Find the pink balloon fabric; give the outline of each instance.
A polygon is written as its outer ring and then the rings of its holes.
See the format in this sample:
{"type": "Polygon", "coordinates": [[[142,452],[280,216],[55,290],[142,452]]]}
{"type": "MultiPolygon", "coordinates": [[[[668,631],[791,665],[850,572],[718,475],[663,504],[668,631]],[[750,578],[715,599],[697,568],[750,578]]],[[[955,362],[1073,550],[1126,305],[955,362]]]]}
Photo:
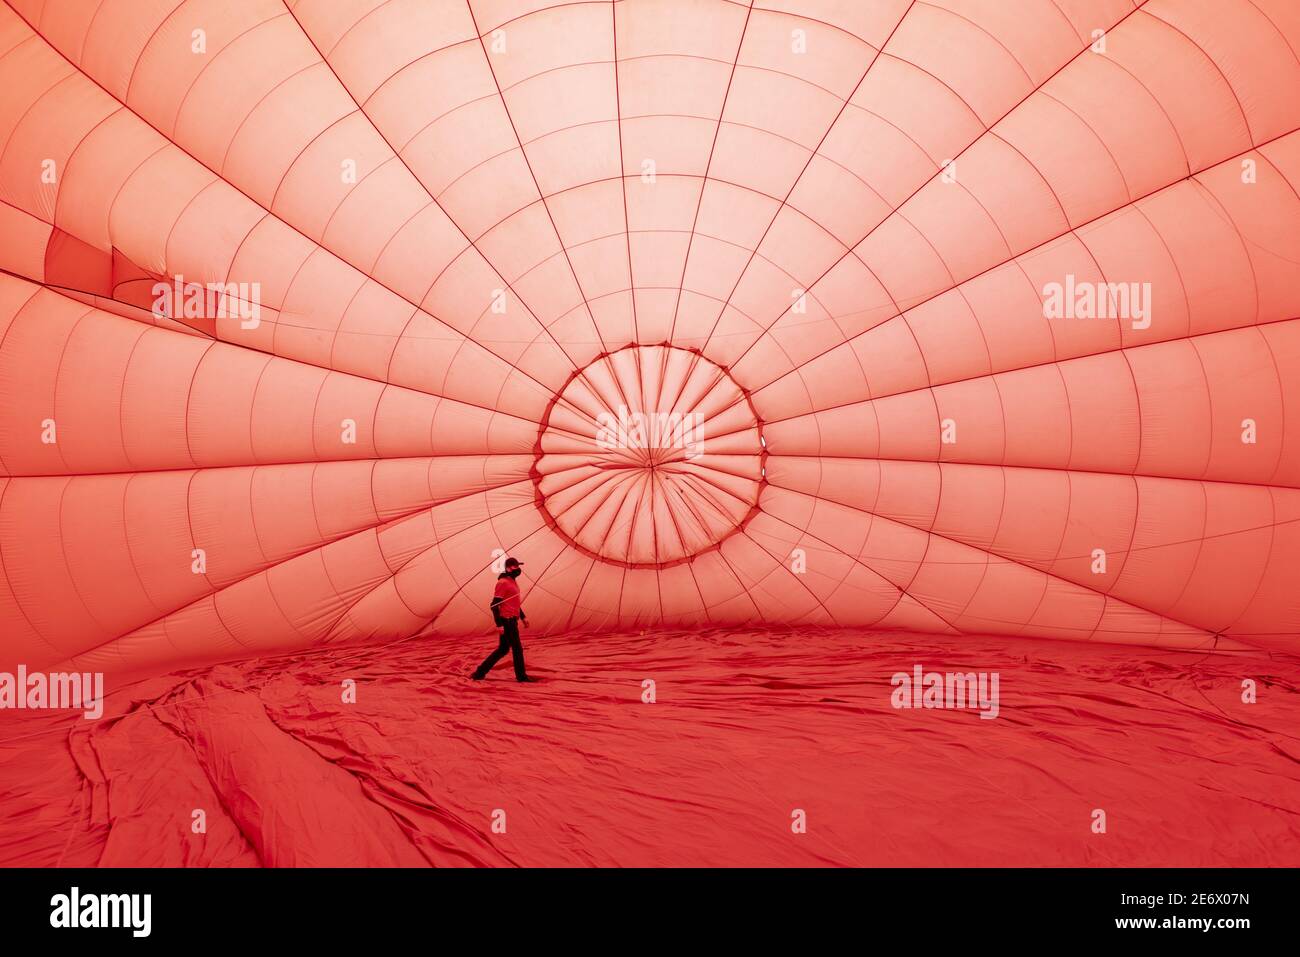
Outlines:
{"type": "Polygon", "coordinates": [[[367,640],[483,632],[496,564],[507,554],[524,559],[528,616],[545,632],[807,626],[1297,652],[1300,606],[1300,8],[1290,0],[754,0],[623,0],[49,2],[5,0],[0,28],[0,663],[148,671],[367,640]]]}

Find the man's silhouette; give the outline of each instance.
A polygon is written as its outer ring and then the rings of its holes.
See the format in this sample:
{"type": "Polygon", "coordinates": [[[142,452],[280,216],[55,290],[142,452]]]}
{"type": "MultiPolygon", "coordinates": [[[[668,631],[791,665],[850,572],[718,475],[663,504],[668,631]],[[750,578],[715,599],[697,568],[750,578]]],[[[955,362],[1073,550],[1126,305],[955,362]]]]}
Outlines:
{"type": "Polygon", "coordinates": [[[515,580],[520,576],[522,563],[513,558],[507,558],[504,564],[504,572],[499,575],[490,608],[497,624],[502,630],[498,647],[485,659],[471,677],[475,680],[482,680],[507,652],[511,652],[516,678],[520,682],[538,681],[526,673],[522,646],[519,633],[519,623],[528,621],[521,605],[520,590],[515,580]]]}

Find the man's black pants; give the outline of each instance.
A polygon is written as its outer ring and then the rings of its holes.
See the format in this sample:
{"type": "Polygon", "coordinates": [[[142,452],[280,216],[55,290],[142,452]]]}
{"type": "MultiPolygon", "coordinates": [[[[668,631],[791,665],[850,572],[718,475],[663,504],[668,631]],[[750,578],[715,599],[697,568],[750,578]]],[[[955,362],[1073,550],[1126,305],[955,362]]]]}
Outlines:
{"type": "Polygon", "coordinates": [[[527,676],[517,618],[506,618],[498,646],[482,663],[475,674],[485,676],[507,653],[511,651],[516,678],[521,681],[527,676]]]}

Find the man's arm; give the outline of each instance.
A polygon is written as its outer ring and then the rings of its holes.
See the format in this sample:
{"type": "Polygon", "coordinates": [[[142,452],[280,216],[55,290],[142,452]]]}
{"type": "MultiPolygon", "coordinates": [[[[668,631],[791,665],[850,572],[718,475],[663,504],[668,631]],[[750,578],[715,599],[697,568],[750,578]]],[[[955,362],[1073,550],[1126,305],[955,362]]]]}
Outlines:
{"type": "Polygon", "coordinates": [[[516,595],[520,603],[518,617],[522,623],[526,623],[527,619],[522,606],[522,598],[519,592],[517,584],[515,585],[516,595]]]}

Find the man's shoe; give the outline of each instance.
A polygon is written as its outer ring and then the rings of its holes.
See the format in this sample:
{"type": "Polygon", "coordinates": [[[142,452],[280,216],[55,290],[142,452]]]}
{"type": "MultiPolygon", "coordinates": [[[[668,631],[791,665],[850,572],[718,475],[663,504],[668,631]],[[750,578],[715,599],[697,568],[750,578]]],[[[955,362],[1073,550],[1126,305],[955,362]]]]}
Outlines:
{"type": "Polygon", "coordinates": [[[472,680],[480,681],[485,679],[485,675],[478,672],[475,672],[470,676],[472,680]]]}
{"type": "Polygon", "coordinates": [[[536,683],[541,681],[540,678],[529,675],[516,679],[520,683],[536,683]]]}

